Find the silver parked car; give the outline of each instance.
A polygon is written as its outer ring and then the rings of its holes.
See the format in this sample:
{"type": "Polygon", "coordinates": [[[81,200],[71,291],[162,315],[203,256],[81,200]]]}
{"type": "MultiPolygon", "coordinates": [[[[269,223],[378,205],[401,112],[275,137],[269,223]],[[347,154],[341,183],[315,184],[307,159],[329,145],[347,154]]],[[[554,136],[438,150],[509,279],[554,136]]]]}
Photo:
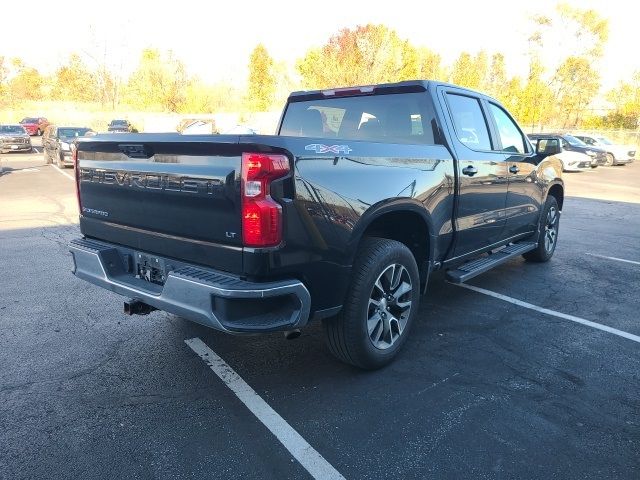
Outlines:
{"type": "Polygon", "coordinates": [[[30,137],[26,129],[22,125],[16,124],[10,124],[8,125],[0,125],[0,153],[23,151],[32,152],[32,146],[30,137]]]}

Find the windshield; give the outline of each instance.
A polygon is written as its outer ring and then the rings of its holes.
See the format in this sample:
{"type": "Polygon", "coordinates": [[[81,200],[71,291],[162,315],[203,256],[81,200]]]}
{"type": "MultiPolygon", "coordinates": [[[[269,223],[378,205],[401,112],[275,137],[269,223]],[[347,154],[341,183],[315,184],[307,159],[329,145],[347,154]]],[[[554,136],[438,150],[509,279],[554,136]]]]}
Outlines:
{"type": "Polygon", "coordinates": [[[607,145],[614,145],[614,143],[605,137],[596,137],[597,140],[601,143],[607,145]]]}
{"type": "Polygon", "coordinates": [[[583,147],[588,145],[577,138],[570,135],[564,135],[563,137],[570,145],[574,146],[578,146],[583,147]]]}
{"type": "Polygon", "coordinates": [[[58,131],[58,136],[61,137],[76,137],[85,135],[91,129],[87,128],[59,128],[58,131]]]}
{"type": "Polygon", "coordinates": [[[16,125],[0,125],[0,134],[26,134],[26,130],[22,126],[16,125]]]}
{"type": "Polygon", "coordinates": [[[27,117],[27,118],[22,119],[20,123],[24,124],[25,123],[38,123],[38,119],[36,118],[27,117]]]}
{"type": "Polygon", "coordinates": [[[111,123],[112,126],[121,125],[127,125],[127,121],[125,120],[112,120],[111,123]]]}

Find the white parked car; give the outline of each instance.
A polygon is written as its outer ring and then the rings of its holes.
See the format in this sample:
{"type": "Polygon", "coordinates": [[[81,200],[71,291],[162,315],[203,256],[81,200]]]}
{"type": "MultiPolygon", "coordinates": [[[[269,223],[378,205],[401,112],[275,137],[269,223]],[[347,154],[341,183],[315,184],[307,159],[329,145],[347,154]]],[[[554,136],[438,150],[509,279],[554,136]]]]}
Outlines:
{"type": "Polygon", "coordinates": [[[592,160],[590,156],[586,154],[578,152],[572,151],[564,150],[555,156],[562,162],[563,166],[563,171],[582,171],[591,170],[591,166],[592,160]]]}
{"type": "MultiPolygon", "coordinates": [[[[562,163],[563,171],[572,172],[591,170],[593,159],[588,155],[584,153],[569,150],[561,149],[560,153],[554,154],[554,157],[559,159],[562,163]]],[[[535,149],[537,146],[538,142],[543,142],[558,141],[556,138],[529,138],[535,149]]],[[[543,150],[545,148],[544,144],[540,146],[543,150]]]]}
{"type": "Polygon", "coordinates": [[[215,122],[212,120],[195,120],[190,123],[188,123],[181,129],[181,134],[186,135],[193,135],[212,134],[217,133],[215,122]]]}
{"type": "Polygon", "coordinates": [[[636,146],[617,144],[614,142],[603,136],[587,135],[573,135],[577,138],[589,145],[597,147],[607,151],[607,160],[606,165],[623,165],[634,161],[636,153],[636,146]]]}

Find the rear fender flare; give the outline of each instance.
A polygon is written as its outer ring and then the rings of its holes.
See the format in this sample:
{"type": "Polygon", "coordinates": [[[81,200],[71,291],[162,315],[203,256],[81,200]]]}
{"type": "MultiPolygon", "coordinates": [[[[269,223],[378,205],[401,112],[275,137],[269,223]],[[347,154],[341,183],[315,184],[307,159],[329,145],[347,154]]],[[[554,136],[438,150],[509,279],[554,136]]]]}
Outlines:
{"type": "Polygon", "coordinates": [[[363,236],[368,227],[377,219],[388,213],[401,212],[411,212],[416,214],[422,218],[426,225],[429,238],[427,239],[428,245],[427,259],[431,261],[434,257],[434,252],[436,243],[434,235],[434,229],[432,219],[422,203],[413,199],[391,199],[375,204],[365,211],[353,228],[352,234],[347,246],[347,254],[350,265],[353,263],[363,236]]]}

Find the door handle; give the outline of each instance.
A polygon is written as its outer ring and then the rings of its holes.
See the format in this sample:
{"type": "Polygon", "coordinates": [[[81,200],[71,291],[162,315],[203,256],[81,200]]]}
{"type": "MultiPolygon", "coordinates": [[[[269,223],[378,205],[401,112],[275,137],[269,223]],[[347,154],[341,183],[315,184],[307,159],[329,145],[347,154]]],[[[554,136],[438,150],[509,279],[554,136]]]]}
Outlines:
{"type": "Polygon", "coordinates": [[[519,172],[519,168],[515,165],[513,165],[509,167],[509,172],[513,174],[517,174],[519,172]]]}
{"type": "Polygon", "coordinates": [[[473,176],[478,172],[477,168],[474,167],[470,165],[462,169],[462,173],[465,175],[469,176],[473,176]]]}

